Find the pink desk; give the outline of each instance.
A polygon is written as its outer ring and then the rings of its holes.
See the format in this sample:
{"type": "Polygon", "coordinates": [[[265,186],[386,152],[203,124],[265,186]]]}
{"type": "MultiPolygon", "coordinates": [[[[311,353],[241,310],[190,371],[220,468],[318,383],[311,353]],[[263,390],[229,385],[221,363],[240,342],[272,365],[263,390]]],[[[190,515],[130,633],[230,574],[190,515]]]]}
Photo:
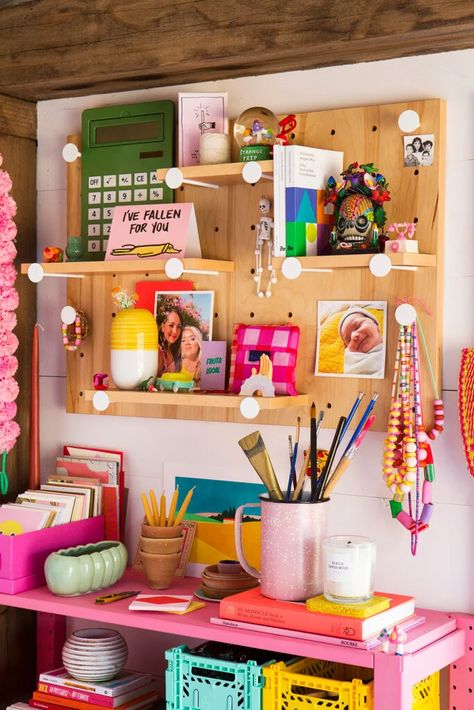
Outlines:
{"type": "MultiPolygon", "coordinates": [[[[69,598],[58,597],[51,594],[45,586],[15,595],[0,594],[0,604],[42,612],[38,615],[38,662],[41,669],[48,669],[60,664],[60,653],[64,639],[65,617],[69,616],[92,621],[155,631],[199,639],[235,644],[373,668],[374,674],[375,710],[411,710],[411,690],[413,684],[444,667],[451,665],[450,694],[450,707],[459,710],[474,710],[473,643],[473,617],[420,609],[416,611],[427,618],[424,624],[409,631],[407,646],[411,650],[403,656],[380,652],[380,647],[370,650],[353,649],[319,642],[224,627],[210,623],[209,618],[218,615],[218,604],[208,602],[204,608],[188,615],[180,616],[146,612],[133,612],[128,610],[129,599],[105,605],[95,605],[95,599],[101,592],[69,598]]],[[[137,589],[148,592],[142,573],[129,570],[119,583],[107,589],[107,592],[137,589]]],[[[197,578],[182,578],[175,581],[168,593],[192,593],[199,585],[197,578]]]]}

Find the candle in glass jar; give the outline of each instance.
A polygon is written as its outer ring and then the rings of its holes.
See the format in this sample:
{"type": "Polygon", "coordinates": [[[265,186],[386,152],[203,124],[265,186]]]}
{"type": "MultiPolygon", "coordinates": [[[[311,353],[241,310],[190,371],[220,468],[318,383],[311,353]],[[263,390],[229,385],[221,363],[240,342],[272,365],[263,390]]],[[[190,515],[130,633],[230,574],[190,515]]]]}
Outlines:
{"type": "Polygon", "coordinates": [[[328,600],[343,603],[356,603],[365,601],[371,598],[373,594],[373,582],[375,566],[375,558],[376,550],[375,541],[361,536],[332,536],[323,540],[324,595],[328,600]]]}

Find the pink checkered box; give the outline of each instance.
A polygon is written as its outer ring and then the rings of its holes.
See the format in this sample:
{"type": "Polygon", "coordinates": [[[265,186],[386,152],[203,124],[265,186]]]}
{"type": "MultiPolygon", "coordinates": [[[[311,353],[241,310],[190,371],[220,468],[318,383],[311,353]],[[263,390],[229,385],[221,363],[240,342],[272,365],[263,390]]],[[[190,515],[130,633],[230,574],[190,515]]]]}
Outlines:
{"type": "Polygon", "coordinates": [[[295,371],[300,332],[299,327],[290,325],[253,325],[235,324],[231,352],[229,390],[239,394],[243,382],[252,375],[252,368],[256,368],[258,373],[260,358],[262,354],[268,355],[272,363],[273,369],[272,381],[277,395],[297,395],[295,384],[295,371]]]}

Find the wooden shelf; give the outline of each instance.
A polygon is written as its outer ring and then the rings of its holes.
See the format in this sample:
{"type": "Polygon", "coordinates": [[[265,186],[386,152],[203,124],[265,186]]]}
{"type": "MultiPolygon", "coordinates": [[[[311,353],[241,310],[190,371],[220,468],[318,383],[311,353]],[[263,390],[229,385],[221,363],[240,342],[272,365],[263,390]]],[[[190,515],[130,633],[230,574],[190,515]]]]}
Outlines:
{"type": "MultiPolygon", "coordinates": [[[[332,269],[347,268],[368,268],[370,260],[375,254],[356,254],[354,255],[335,255],[321,256],[297,257],[304,268],[328,268],[332,269]]],[[[433,254],[417,254],[399,253],[397,254],[387,254],[389,257],[393,266],[435,267],[437,263],[437,257],[433,254]]],[[[279,268],[284,258],[280,257],[274,260],[279,268]]]]}
{"type": "MultiPolygon", "coordinates": [[[[213,183],[220,185],[244,184],[242,176],[242,169],[245,163],[241,162],[230,163],[211,165],[197,165],[178,168],[182,171],[184,179],[194,180],[213,183]]],[[[267,160],[265,161],[257,161],[262,168],[262,172],[269,175],[273,175],[273,160],[267,160]]],[[[162,169],[157,171],[157,176],[159,180],[164,180],[166,173],[168,169],[162,169]]]]}
{"type": "MultiPolygon", "coordinates": [[[[123,273],[153,273],[165,271],[166,259],[138,260],[90,261],[80,261],[56,263],[41,263],[45,273],[56,274],[100,274],[123,273]]],[[[202,259],[190,258],[182,260],[185,269],[192,269],[216,271],[224,273],[234,273],[234,262],[214,259],[202,259]]],[[[21,274],[27,274],[30,264],[21,264],[21,274]]]]}
{"type": "MultiPolygon", "coordinates": [[[[238,410],[244,397],[233,393],[193,392],[151,392],[116,390],[106,390],[111,403],[143,405],[177,405],[181,407],[198,407],[232,409],[238,410]]],[[[309,402],[308,395],[304,394],[293,396],[259,397],[258,401],[261,411],[272,411],[303,406],[307,406],[309,402]]],[[[86,401],[91,401],[96,391],[97,390],[85,390],[84,395],[86,401]]]]}

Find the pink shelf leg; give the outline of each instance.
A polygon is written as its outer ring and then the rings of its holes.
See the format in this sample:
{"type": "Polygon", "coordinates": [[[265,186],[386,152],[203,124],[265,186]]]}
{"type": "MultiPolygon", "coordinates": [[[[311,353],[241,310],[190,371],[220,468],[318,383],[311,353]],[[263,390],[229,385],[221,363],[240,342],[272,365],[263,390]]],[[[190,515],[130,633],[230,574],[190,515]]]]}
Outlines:
{"type": "Polygon", "coordinates": [[[62,666],[62,659],[61,654],[66,634],[66,617],[55,614],[43,612],[37,612],[37,674],[62,666]]]}
{"type": "Polygon", "coordinates": [[[377,710],[412,710],[412,687],[403,671],[403,656],[397,656],[392,653],[380,653],[374,655],[374,708],[377,710]]]}
{"type": "Polygon", "coordinates": [[[449,682],[449,706],[450,710],[474,710],[474,616],[460,613],[454,613],[450,616],[456,619],[458,629],[463,629],[465,633],[465,655],[450,665],[449,682]]]}

